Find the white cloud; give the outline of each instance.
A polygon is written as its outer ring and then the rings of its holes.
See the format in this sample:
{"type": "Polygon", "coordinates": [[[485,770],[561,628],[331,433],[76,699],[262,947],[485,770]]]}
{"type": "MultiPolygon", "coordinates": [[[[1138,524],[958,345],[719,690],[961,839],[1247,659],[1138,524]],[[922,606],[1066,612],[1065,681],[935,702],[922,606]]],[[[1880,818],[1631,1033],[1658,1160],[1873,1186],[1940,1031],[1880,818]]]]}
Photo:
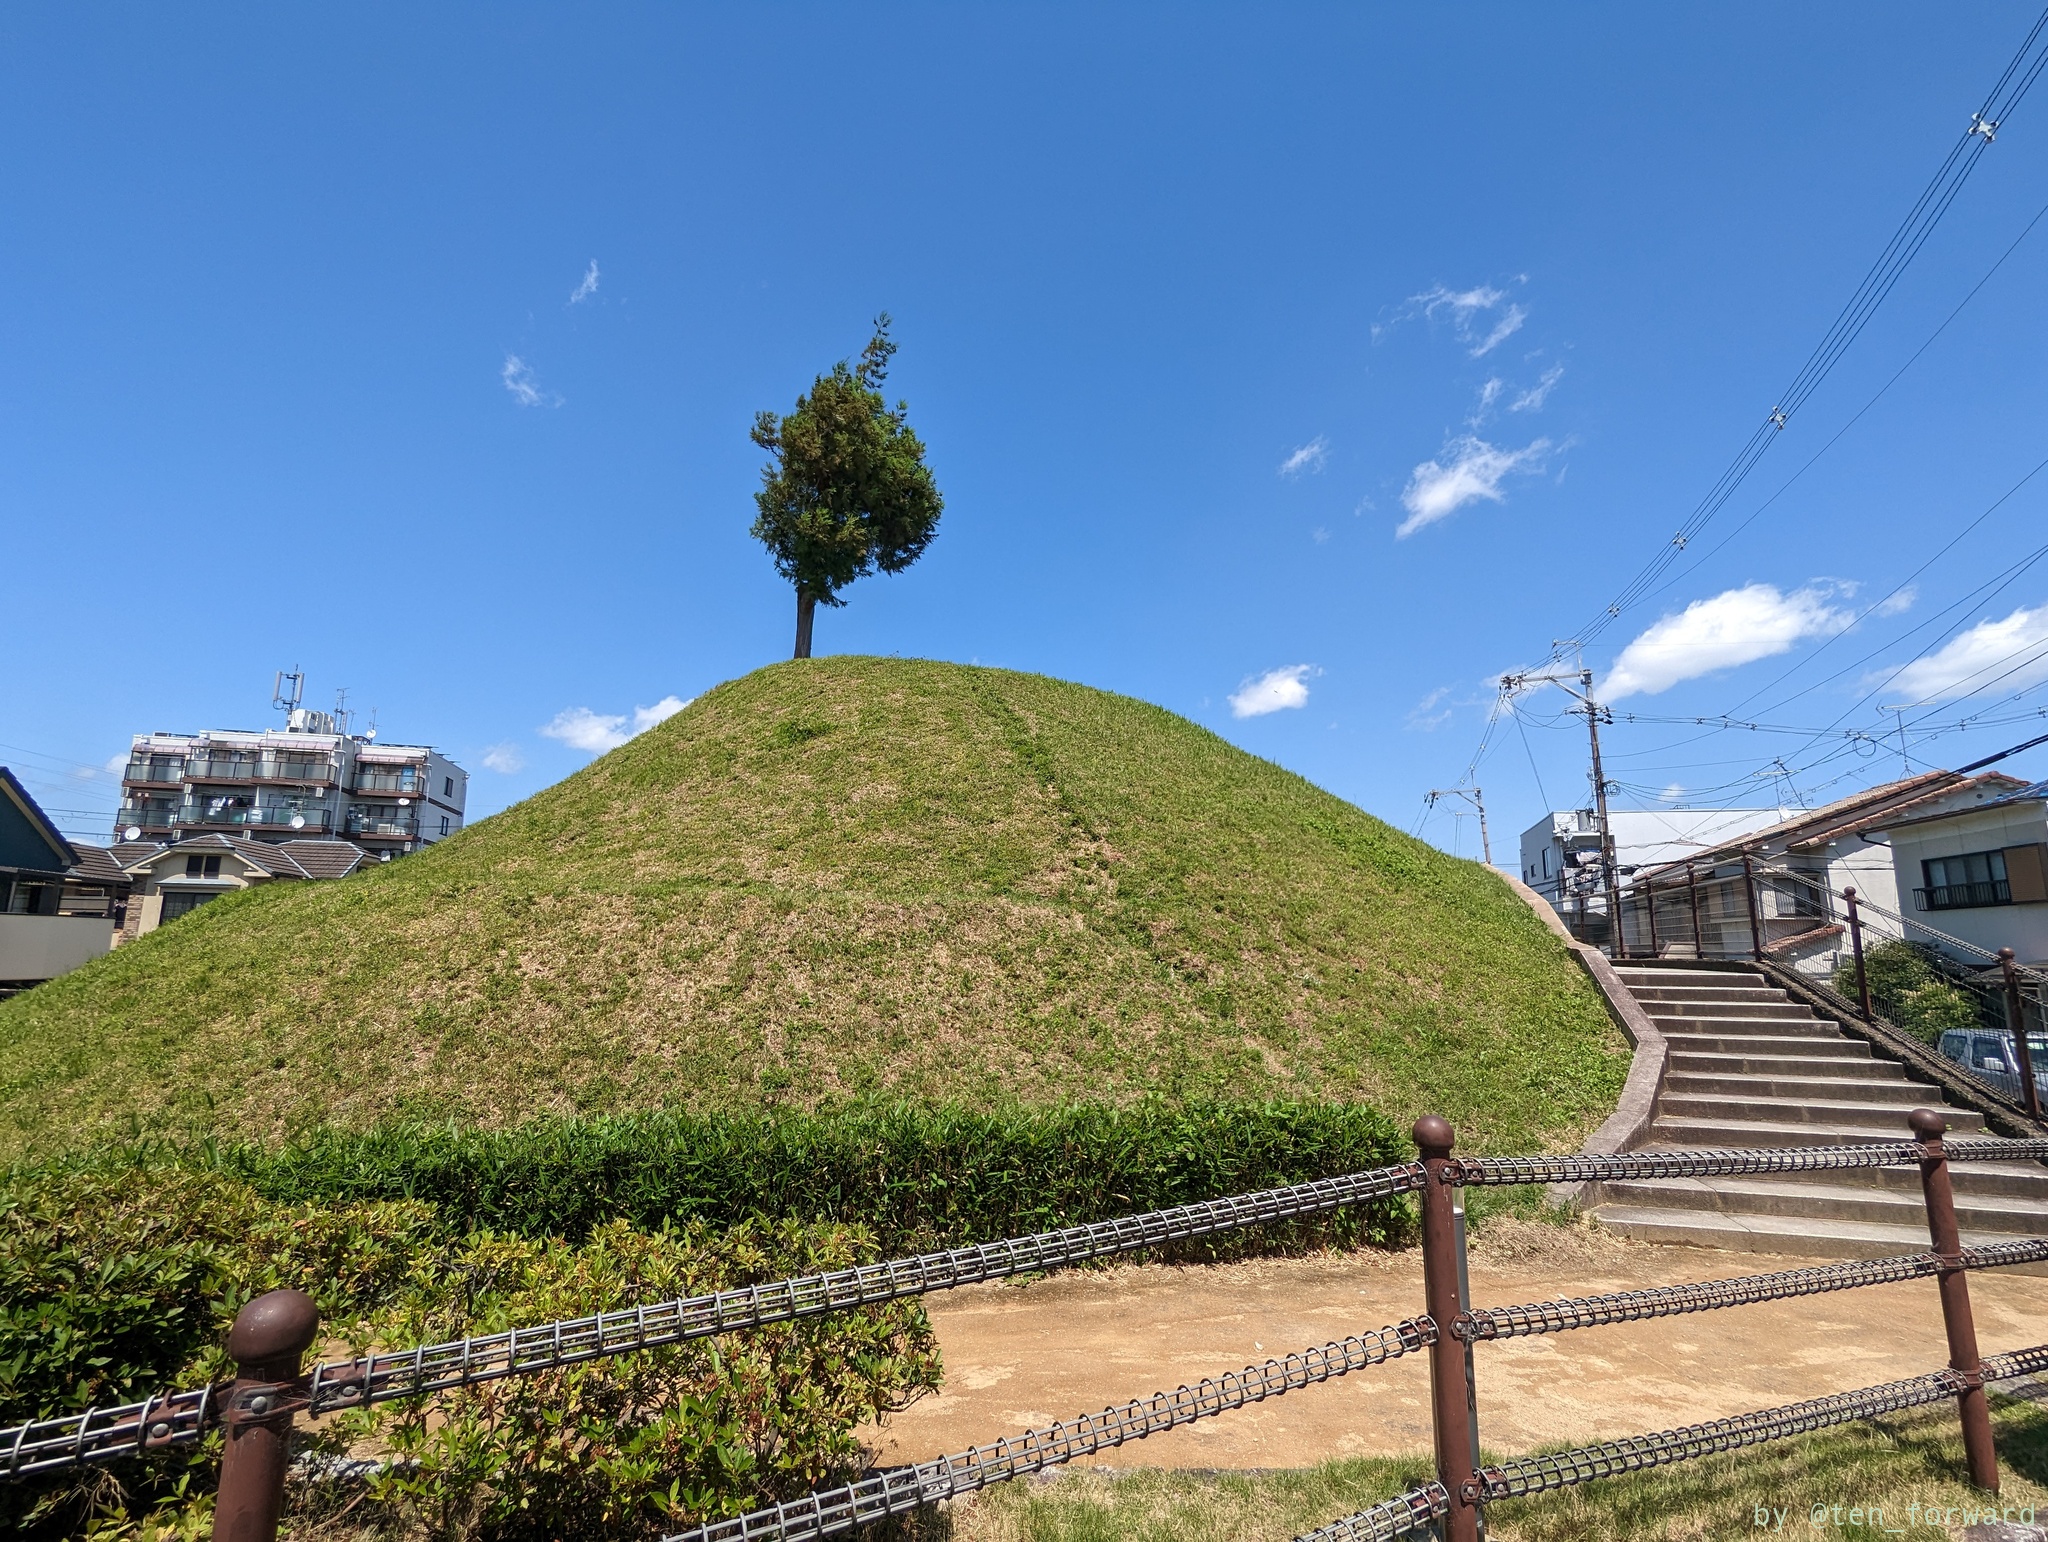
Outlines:
{"type": "Polygon", "coordinates": [[[1937,651],[1904,667],[1891,681],[1887,693],[1892,701],[1915,703],[1965,696],[1995,684],[2002,691],[2019,691],[2048,679],[2048,603],[2034,608],[2019,608],[2003,619],[1983,621],[1954,638],[1937,651]]]}
{"type": "Polygon", "coordinates": [[[532,368],[515,354],[508,353],[501,369],[501,381],[521,407],[561,406],[564,398],[540,388],[532,368]]]}
{"type": "Polygon", "coordinates": [[[1499,377],[1489,377],[1481,388],[1478,411],[1482,414],[1488,411],[1498,399],[1505,388],[1505,382],[1499,377]]]}
{"type": "Polygon", "coordinates": [[[1565,373],[1563,365],[1554,365],[1541,376],[1537,385],[1519,394],[1508,409],[1514,412],[1540,410],[1548,396],[1565,373]]]}
{"type": "Polygon", "coordinates": [[[1909,584],[1880,602],[1872,614],[1886,617],[1902,613],[1910,609],[1917,599],[1917,586],[1909,584]]]}
{"type": "Polygon", "coordinates": [[[515,743],[507,741],[489,746],[481,757],[484,768],[502,774],[515,774],[526,766],[523,755],[515,743]]]}
{"type": "Polygon", "coordinates": [[[669,694],[653,705],[635,707],[629,718],[626,714],[600,714],[580,706],[563,710],[537,732],[587,753],[600,754],[620,746],[685,708],[689,702],[669,694]]]}
{"type": "Polygon", "coordinates": [[[1441,453],[1446,460],[1431,459],[1416,466],[1401,499],[1410,516],[1396,529],[1397,538],[1404,538],[1475,500],[1505,501],[1499,484],[1516,469],[1538,470],[1551,441],[1542,437],[1520,450],[1505,451],[1471,435],[1451,441],[1441,453]]]}
{"type": "Polygon", "coordinates": [[[564,709],[537,731],[545,737],[552,738],[573,748],[596,754],[603,753],[626,743],[631,736],[621,731],[627,719],[622,715],[604,715],[595,713],[586,707],[564,709]]]}
{"type": "Polygon", "coordinates": [[[115,779],[123,778],[130,759],[130,751],[121,751],[109,757],[103,764],[103,769],[106,775],[115,779]]]}
{"type": "Polygon", "coordinates": [[[571,295],[568,303],[572,305],[580,303],[597,292],[599,285],[599,269],[597,261],[593,258],[590,262],[587,271],[578,287],[571,295]]]}
{"type": "Polygon", "coordinates": [[[1438,707],[1450,694],[1450,687],[1439,687],[1428,694],[1409,711],[1405,722],[1408,728],[1426,732],[1433,731],[1452,718],[1454,711],[1453,707],[1438,707]]]}
{"type": "Polygon", "coordinates": [[[1521,306],[1511,304],[1485,337],[1469,350],[1470,357],[1477,358],[1485,355],[1521,328],[1527,318],[1527,311],[1521,306]]]}
{"type": "Polygon", "coordinates": [[[633,714],[633,730],[636,735],[649,729],[684,709],[690,703],[671,694],[664,697],[651,707],[636,707],[633,714]]]}
{"type": "Polygon", "coordinates": [[[1854,617],[1828,603],[1835,589],[1813,584],[1787,594],[1768,584],[1754,583],[1689,604],[1683,611],[1661,617],[1625,647],[1599,689],[1608,703],[1636,694],[1657,694],[1681,682],[1786,652],[1803,639],[1835,632],[1847,627],[1854,617]]]}
{"type": "Polygon", "coordinates": [[[1305,706],[1310,696],[1306,680],[1314,671],[1311,665],[1298,664],[1275,669],[1255,678],[1248,678],[1228,699],[1233,715],[1241,719],[1305,706]]]}
{"type": "Polygon", "coordinates": [[[1296,449],[1284,459],[1278,468],[1278,475],[1284,478],[1298,477],[1303,471],[1318,472],[1322,470],[1327,458],[1327,442],[1325,437],[1319,435],[1312,441],[1296,449]]]}

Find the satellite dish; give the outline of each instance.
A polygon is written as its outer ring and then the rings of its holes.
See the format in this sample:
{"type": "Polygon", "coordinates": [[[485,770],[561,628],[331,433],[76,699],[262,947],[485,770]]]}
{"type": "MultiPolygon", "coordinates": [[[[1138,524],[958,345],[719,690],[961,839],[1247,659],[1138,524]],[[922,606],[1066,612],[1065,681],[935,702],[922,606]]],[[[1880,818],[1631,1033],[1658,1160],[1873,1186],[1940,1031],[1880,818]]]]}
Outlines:
{"type": "Polygon", "coordinates": [[[397,801],[399,807],[410,807],[410,798],[399,798],[397,801]]]}
{"type": "Polygon", "coordinates": [[[139,826],[129,825],[123,832],[123,839],[132,842],[140,839],[143,832],[139,826]]]}
{"type": "Polygon", "coordinates": [[[374,741],[377,735],[377,731],[375,727],[371,727],[363,736],[366,741],[374,741]]]}
{"type": "Polygon", "coordinates": [[[301,814],[294,814],[289,822],[292,829],[303,829],[306,824],[305,817],[301,814]]]}

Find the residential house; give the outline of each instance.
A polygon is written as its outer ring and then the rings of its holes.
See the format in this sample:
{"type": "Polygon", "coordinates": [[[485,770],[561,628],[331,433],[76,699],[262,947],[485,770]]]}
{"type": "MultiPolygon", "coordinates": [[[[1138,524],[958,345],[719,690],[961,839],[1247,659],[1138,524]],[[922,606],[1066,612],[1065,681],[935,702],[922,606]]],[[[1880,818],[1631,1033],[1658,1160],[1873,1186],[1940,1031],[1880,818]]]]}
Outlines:
{"type": "Polygon", "coordinates": [[[158,847],[134,861],[126,870],[136,890],[127,906],[123,934],[126,941],[187,914],[222,895],[274,881],[301,881],[344,877],[379,858],[347,840],[299,839],[271,843],[239,835],[211,833],[190,836],[158,847]]]}
{"type": "Polygon", "coordinates": [[[2048,780],[1993,794],[1989,791],[1958,807],[1886,821],[1871,832],[1888,838],[1895,886],[1908,903],[1900,908],[1920,927],[1949,935],[1988,953],[2011,946],[2020,962],[2048,969],[2048,780]]]}
{"type": "Polygon", "coordinates": [[[1710,846],[1682,860],[1637,870],[1623,895],[1623,946],[1630,955],[1675,954],[1734,957],[1758,951],[1809,973],[1830,974],[1844,945],[1841,892],[1855,887],[1870,928],[1878,935],[1900,936],[1901,892],[1890,848],[1877,839],[1878,831],[1903,821],[1968,808],[2017,791],[2025,784],[2007,775],[1932,771],[1892,781],[1710,846]]]}
{"type": "Polygon", "coordinates": [[[80,862],[80,854],[68,843],[29,793],[7,768],[0,766],[0,994],[11,994],[66,972],[110,950],[114,933],[110,919],[64,913],[67,877],[80,862]]]}

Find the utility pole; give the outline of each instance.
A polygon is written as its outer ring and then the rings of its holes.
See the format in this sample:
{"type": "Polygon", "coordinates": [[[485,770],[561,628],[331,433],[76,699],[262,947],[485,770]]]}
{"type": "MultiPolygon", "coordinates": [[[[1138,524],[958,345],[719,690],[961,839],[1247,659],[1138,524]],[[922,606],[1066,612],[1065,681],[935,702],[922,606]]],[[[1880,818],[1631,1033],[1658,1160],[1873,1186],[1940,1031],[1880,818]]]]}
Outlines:
{"type": "Polygon", "coordinates": [[[1433,789],[1426,795],[1426,803],[1432,808],[1442,797],[1453,796],[1458,797],[1472,804],[1478,815],[1485,864],[1492,867],[1490,840],[1483,801],[1483,790],[1475,786],[1471,788],[1433,789]]]}
{"type": "Polygon", "coordinates": [[[1593,786],[1605,892],[1609,910],[1612,952],[1616,957],[1625,956],[1618,888],[1618,860],[1607,801],[1607,785],[1601,760],[1598,727],[1603,720],[1612,724],[1611,713],[1595,701],[1592,694],[1593,673],[1583,668],[1574,674],[1510,675],[1502,677],[1502,689],[1509,693],[1528,685],[1555,684],[1577,700],[1588,721],[1591,756],[1590,776],[1593,786]]]}

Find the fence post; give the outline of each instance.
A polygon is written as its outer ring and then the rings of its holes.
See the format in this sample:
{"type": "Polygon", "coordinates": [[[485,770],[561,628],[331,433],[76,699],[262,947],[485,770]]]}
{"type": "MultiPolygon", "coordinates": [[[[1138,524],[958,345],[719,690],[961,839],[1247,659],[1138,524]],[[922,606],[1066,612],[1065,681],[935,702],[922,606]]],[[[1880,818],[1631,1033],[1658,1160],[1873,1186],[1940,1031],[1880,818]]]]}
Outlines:
{"type": "Polygon", "coordinates": [[[1647,885],[1646,898],[1646,908],[1650,957],[1654,959],[1660,956],[1660,952],[1655,913],[1656,896],[1654,879],[1647,885]]]}
{"type": "Polygon", "coordinates": [[[1696,959],[1704,957],[1703,939],[1700,919],[1699,900],[1696,872],[1693,864],[1689,861],[1686,865],[1688,892],[1696,959]]]}
{"type": "Polygon", "coordinates": [[[1861,931],[1856,889],[1852,886],[1843,889],[1858,985],[1860,1013],[1866,1022],[1873,1022],[1873,1018],[1861,931]]]}
{"type": "Polygon", "coordinates": [[[1759,910],[1751,855],[1746,851],[1743,855],[1743,865],[1746,905],[1752,942],[1753,959],[1760,963],[1764,957],[1759,918],[1759,910]]]}
{"type": "Polygon", "coordinates": [[[280,1519],[297,1389],[303,1354],[317,1336],[319,1321],[314,1300],[299,1290],[281,1288],[253,1299],[238,1312],[226,1344],[237,1369],[224,1406],[225,1444],[221,1464],[212,1535],[215,1542],[275,1542],[280,1519]]]}
{"type": "Polygon", "coordinates": [[[2022,995],[2014,950],[2008,946],[1998,950],[2003,975],[2008,1018],[2014,1034],[2017,1065],[2021,1083],[2021,1101],[2036,1120],[2042,1119],[2042,1109],[2027,1033],[2022,995]]]}
{"type": "Polygon", "coordinates": [[[1967,1382],[1957,1398],[1971,1482],[1994,1494],[1999,1488],[1997,1461],[1980,1367],[1966,1272],[1960,1265],[1961,1242],[1943,1144],[1947,1119],[1937,1110],[1919,1108],[1907,1117],[1920,1150],[1919,1161],[1932,1248],[1940,1264],[1938,1286],[1952,1368],[1967,1382]]]}
{"type": "Polygon", "coordinates": [[[1412,1130],[1428,1178],[1421,1191],[1422,1231],[1426,1310],[1437,1328],[1430,1361],[1437,1476],[1449,1497],[1442,1542],[1479,1542],[1478,1488],[1471,1422],[1472,1395],[1465,1342],[1456,1333],[1461,1320],[1460,1279],[1463,1270],[1453,1189],[1442,1180],[1455,1139],[1451,1125],[1440,1116],[1430,1114],[1417,1121],[1412,1130]]]}

